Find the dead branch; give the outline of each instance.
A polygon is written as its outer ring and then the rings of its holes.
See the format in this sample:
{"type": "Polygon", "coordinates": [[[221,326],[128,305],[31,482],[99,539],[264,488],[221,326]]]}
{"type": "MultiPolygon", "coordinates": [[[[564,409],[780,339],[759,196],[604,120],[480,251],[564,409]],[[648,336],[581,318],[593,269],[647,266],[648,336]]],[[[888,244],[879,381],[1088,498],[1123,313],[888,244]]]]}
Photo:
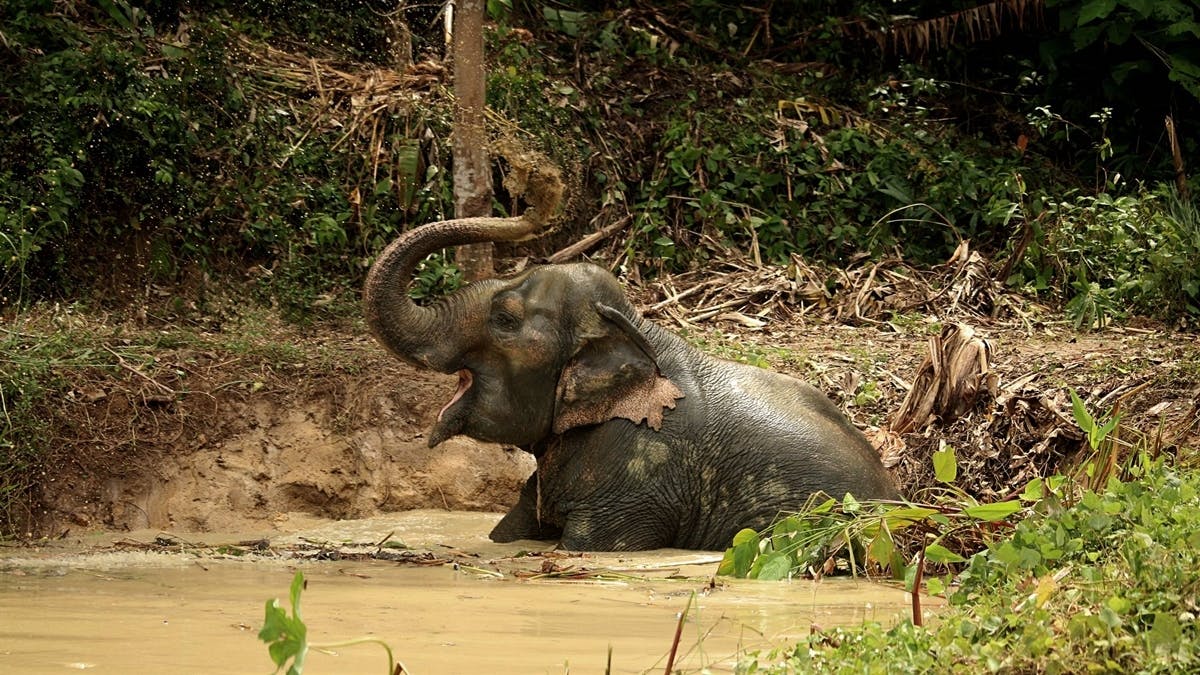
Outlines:
{"type": "Polygon", "coordinates": [[[555,264],[566,262],[585,252],[626,227],[632,221],[632,216],[628,215],[616,221],[572,244],[554,253],[547,258],[547,262],[555,264]]]}

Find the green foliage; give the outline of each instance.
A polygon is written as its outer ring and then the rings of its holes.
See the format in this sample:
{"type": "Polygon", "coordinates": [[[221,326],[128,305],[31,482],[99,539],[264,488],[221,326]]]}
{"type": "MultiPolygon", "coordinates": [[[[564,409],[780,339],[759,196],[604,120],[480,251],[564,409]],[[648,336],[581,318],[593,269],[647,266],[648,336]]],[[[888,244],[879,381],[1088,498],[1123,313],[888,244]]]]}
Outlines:
{"type": "Polygon", "coordinates": [[[422,300],[441,296],[453,292],[463,285],[463,277],[461,271],[453,262],[449,260],[446,251],[438,254],[433,254],[418,264],[413,285],[409,292],[410,296],[417,300],[422,300]]]}
{"type": "Polygon", "coordinates": [[[300,599],[302,590],[307,586],[302,572],[297,571],[291,583],[289,596],[292,613],[290,617],[277,598],[268,600],[265,607],[265,615],[263,627],[258,634],[259,639],[267,643],[270,656],[278,672],[288,665],[287,675],[301,675],[309,648],[307,640],[307,627],[300,614],[300,599]]]}
{"type": "Polygon", "coordinates": [[[962,237],[986,237],[1008,217],[995,206],[1011,193],[1007,160],[981,145],[968,155],[959,145],[921,122],[924,112],[916,110],[906,123],[883,129],[835,105],[798,99],[768,98],[784,84],[765,80],[747,97],[726,102],[734,108],[713,110],[692,91],[680,117],[670,120],[657,148],[662,159],[641,189],[635,224],[638,236],[633,245],[676,268],[699,264],[714,253],[703,235],[712,233],[721,247],[733,247],[765,261],[784,263],[792,253],[841,262],[863,250],[879,256],[903,241],[907,257],[927,264],[943,260],[962,237]]]}
{"type": "MultiPolygon", "coordinates": [[[[1032,479],[1017,501],[964,506],[961,516],[1007,526],[1004,537],[984,538],[985,548],[967,558],[940,543],[951,538],[953,522],[947,509],[905,506],[883,511],[882,518],[896,520],[898,511],[927,521],[926,536],[938,535],[922,549],[925,562],[961,567],[959,573],[926,579],[928,593],[947,595],[950,605],[927,630],[905,620],[890,628],[869,621],[859,629],[839,629],[814,635],[791,649],[746,657],[737,672],[923,673],[932,670],[951,672],[1184,672],[1200,668],[1200,633],[1196,620],[1200,591],[1200,538],[1193,526],[1200,513],[1200,472],[1179,473],[1141,448],[1126,468],[1127,482],[1110,472],[1092,471],[1108,462],[1100,453],[1118,425],[1116,415],[1097,420],[1072,390],[1073,413],[1094,454],[1087,463],[1090,484],[1073,484],[1065,476],[1032,479]]],[[[753,555],[771,546],[761,543],[756,532],[740,532],[721,567],[734,570],[753,569],[753,555]]],[[[956,471],[953,450],[945,447],[932,458],[939,481],[948,482],[956,471]]],[[[911,564],[905,574],[911,591],[916,572],[911,564]]],[[[868,555],[879,559],[874,541],[865,544],[868,555]]],[[[896,554],[890,542],[883,549],[896,554]]]]}
{"type": "Polygon", "coordinates": [[[1058,9],[1059,26],[1064,36],[1043,45],[1043,58],[1052,65],[1055,59],[1069,54],[1077,58],[1083,55],[1110,51],[1121,55],[1109,71],[1105,86],[1111,94],[1140,78],[1151,76],[1165,69],[1167,79],[1200,101],[1200,19],[1194,2],[1187,0],[1047,0],[1046,6],[1058,9]]]}
{"type": "MultiPolygon", "coordinates": [[[[78,5],[79,18],[48,10],[52,2],[17,0],[6,7],[6,77],[0,80],[0,232],[0,304],[19,304],[37,296],[78,292],[116,268],[126,275],[142,266],[151,281],[170,282],[192,267],[224,272],[263,269],[264,293],[297,316],[312,311],[315,299],[359,283],[373,252],[411,224],[436,218],[448,205],[448,174],[426,160],[430,129],[444,136],[449,116],[439,107],[396,109],[379,121],[376,139],[394,151],[395,160],[373,167],[344,132],[319,134],[321,117],[333,112],[307,103],[298,86],[244,57],[244,35],[270,35],[275,28],[306,34],[337,23],[330,9],[313,2],[267,3],[220,3],[249,13],[237,17],[221,9],[187,16],[187,32],[159,34],[142,9],[122,1],[78,5]]],[[[363,2],[342,18],[375,25],[378,19],[363,2]]],[[[313,43],[314,50],[336,41],[337,32],[313,43]]]]}
{"type": "Polygon", "coordinates": [[[324,651],[361,644],[372,643],[380,645],[387,653],[387,674],[407,672],[402,663],[396,664],[390,645],[376,638],[366,637],[341,642],[317,644],[307,642],[307,627],[300,614],[300,600],[302,591],[308,587],[302,572],[297,571],[291,581],[289,596],[292,613],[289,617],[286,609],[282,607],[277,598],[266,601],[264,624],[258,635],[259,639],[267,644],[270,657],[276,666],[276,674],[287,665],[287,675],[302,675],[308,651],[324,651]]]}
{"type": "Polygon", "coordinates": [[[1200,316],[1200,219],[1193,204],[1182,199],[1171,188],[1153,192],[1117,196],[1107,193],[1061,200],[1034,200],[1032,209],[1041,211],[1029,221],[1035,230],[1030,247],[1008,282],[1034,292],[1063,287],[1067,300],[1066,309],[1078,328],[1091,329],[1134,311],[1166,319],[1200,316]]]}
{"type": "Polygon", "coordinates": [[[19,519],[18,507],[25,503],[35,487],[43,461],[49,422],[46,417],[49,398],[57,388],[56,382],[59,378],[53,370],[53,361],[46,353],[49,349],[31,345],[17,333],[0,329],[0,389],[0,535],[14,532],[19,519]]]}
{"type": "MultiPolygon", "coordinates": [[[[888,571],[896,578],[903,578],[910,589],[918,582],[918,568],[925,563],[944,566],[966,562],[966,556],[991,539],[996,523],[1011,523],[1024,509],[1018,500],[982,504],[959,491],[946,487],[928,504],[863,504],[847,493],[840,502],[833,499],[815,500],[800,512],[782,517],[762,534],[750,529],[739,531],[726,551],[717,573],[722,575],[775,580],[810,574],[819,576],[835,558],[847,558],[851,573],[879,570],[888,571]],[[909,561],[905,561],[905,543],[915,543],[920,552],[909,561]],[[950,542],[960,551],[947,547],[950,542]]],[[[953,448],[945,447],[933,454],[932,461],[937,479],[950,486],[957,474],[957,462],[953,448]]],[[[927,581],[933,593],[940,593],[950,584],[950,574],[927,581]]]]}
{"type": "Polygon", "coordinates": [[[1160,462],[1143,461],[1133,482],[1112,481],[1100,492],[1085,491],[1071,506],[1037,488],[1040,497],[1029,516],[1017,523],[1011,535],[995,541],[970,558],[949,595],[950,605],[928,629],[903,621],[889,628],[871,621],[861,627],[818,632],[791,649],[745,657],[737,672],[921,673],[926,672],[1135,672],[1158,673],[1191,672],[1200,666],[1200,632],[1195,621],[1200,580],[1200,541],[1193,526],[1200,513],[1200,473],[1178,474],[1160,462]]]}

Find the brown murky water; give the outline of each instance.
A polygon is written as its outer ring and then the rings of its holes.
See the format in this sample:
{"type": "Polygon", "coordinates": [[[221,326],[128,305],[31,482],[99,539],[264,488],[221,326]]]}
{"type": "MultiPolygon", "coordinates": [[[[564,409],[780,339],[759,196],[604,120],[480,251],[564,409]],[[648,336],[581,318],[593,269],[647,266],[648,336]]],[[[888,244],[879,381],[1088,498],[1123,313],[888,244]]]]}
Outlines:
{"type": "MultiPolygon", "coordinates": [[[[712,554],[678,551],[591,555],[554,561],[559,565],[621,571],[598,580],[527,580],[515,573],[538,568],[544,558],[511,558],[524,546],[491,544],[484,536],[497,516],[484,514],[413,512],[390,517],[325,524],[305,522],[306,528],[272,541],[378,541],[388,534],[414,548],[468,551],[475,555],[458,558],[487,573],[449,565],[427,567],[376,561],[283,562],[278,560],[230,560],[186,554],[7,549],[0,553],[0,673],[60,673],[78,669],[99,673],[207,672],[216,673],[267,673],[274,667],[257,635],[267,598],[285,599],[294,569],[302,569],[310,582],[301,602],[311,642],[331,642],[368,635],[386,640],[410,673],[603,673],[611,646],[613,673],[662,672],[679,614],[695,592],[676,662],[689,671],[730,672],[739,654],[781,646],[808,633],[813,622],[823,626],[873,619],[890,622],[907,610],[906,594],[893,588],[847,578],[785,583],[720,580],[714,589],[709,582],[717,564],[712,554]]],[[[309,655],[307,673],[386,673],[386,659],[379,646],[365,645],[309,655]]]]}

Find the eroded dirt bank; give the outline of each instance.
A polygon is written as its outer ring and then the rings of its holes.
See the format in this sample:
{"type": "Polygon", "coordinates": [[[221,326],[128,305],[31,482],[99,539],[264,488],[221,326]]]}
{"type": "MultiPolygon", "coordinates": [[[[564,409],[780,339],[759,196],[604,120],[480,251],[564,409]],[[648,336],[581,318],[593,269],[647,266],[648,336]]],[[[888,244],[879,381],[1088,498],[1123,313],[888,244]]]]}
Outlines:
{"type": "MultiPolygon", "coordinates": [[[[144,354],[135,340],[105,340],[105,349],[119,355],[120,367],[115,370],[82,367],[70,370],[68,384],[52,414],[53,450],[35,494],[28,533],[56,536],[72,531],[156,528],[178,532],[253,531],[302,513],[334,518],[352,518],[425,507],[452,510],[502,511],[515,502],[517,490],[533,469],[533,458],[518,450],[457,437],[431,450],[424,435],[455,388],[455,377],[417,371],[395,360],[365,338],[334,329],[316,336],[281,324],[259,325],[233,345],[229,335],[174,335],[174,345],[144,354]]],[[[71,330],[86,330],[94,341],[99,325],[78,319],[71,330]]]]}
{"type": "MultiPolygon", "coordinates": [[[[515,502],[517,491],[534,466],[531,457],[518,450],[456,438],[430,450],[424,437],[455,388],[455,376],[417,371],[387,355],[354,321],[300,329],[263,314],[195,328],[186,321],[131,321],[59,312],[53,316],[30,316],[18,329],[35,339],[74,339],[84,354],[101,353],[111,365],[94,367],[87,359],[61,368],[63,387],[48,415],[51,453],[40,475],[19,535],[56,537],[90,530],[259,531],[299,514],[330,518],[355,518],[419,508],[502,512],[515,502]]],[[[929,455],[944,443],[956,447],[960,461],[959,486],[982,499],[1001,499],[1034,477],[1068,468],[1088,451],[1072,416],[1068,388],[1074,388],[1096,415],[1119,410],[1123,451],[1145,442],[1168,454],[1196,446],[1200,429],[1200,352],[1194,336],[1147,324],[1078,335],[1063,323],[974,321],[976,336],[988,343],[987,384],[955,419],[936,415],[901,433],[891,427],[942,323],[923,318],[855,326],[811,320],[797,313],[750,327],[736,320],[695,324],[660,315],[654,318],[712,354],[770,367],[808,379],[831,396],[875,443],[903,489],[912,498],[933,481],[929,455]]]]}

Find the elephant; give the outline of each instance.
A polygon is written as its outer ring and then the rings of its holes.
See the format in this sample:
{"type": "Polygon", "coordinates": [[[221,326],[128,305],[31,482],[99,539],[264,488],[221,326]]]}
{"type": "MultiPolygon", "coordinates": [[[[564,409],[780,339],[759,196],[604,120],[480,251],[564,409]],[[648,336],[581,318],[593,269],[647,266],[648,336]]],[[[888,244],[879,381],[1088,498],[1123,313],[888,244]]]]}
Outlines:
{"type": "Polygon", "coordinates": [[[371,333],[390,352],[410,364],[458,376],[458,389],[442,408],[427,439],[431,448],[457,434],[517,447],[536,457],[536,467],[515,504],[489,534],[492,541],[556,540],[562,549],[577,551],[624,551],[660,548],[719,550],[742,528],[765,529],[780,513],[799,510],[816,493],[840,498],[848,492],[861,500],[897,500],[900,494],[869,441],[820,390],[791,376],[707,355],[673,333],[639,315],[612,274],[593,263],[535,265],[511,278],[478,280],[427,306],[418,305],[407,295],[415,266],[431,252],[454,245],[528,238],[541,224],[527,212],[523,217],[450,219],[410,229],[386,247],[371,266],[363,290],[364,316],[371,333]]]}

